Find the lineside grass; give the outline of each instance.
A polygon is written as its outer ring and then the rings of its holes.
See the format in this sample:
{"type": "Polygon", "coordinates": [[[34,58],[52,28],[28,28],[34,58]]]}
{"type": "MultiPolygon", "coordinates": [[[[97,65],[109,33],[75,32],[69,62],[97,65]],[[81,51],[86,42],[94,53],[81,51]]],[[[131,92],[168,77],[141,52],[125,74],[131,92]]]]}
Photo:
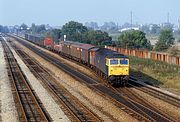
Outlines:
{"type": "Polygon", "coordinates": [[[178,92],[179,95],[180,93],[180,66],[175,65],[171,65],[163,62],[151,60],[152,59],[144,59],[131,56],[129,56],[130,62],[130,71],[131,75],[139,79],[140,80],[152,85],[159,87],[167,88],[170,90],[178,92]]]}

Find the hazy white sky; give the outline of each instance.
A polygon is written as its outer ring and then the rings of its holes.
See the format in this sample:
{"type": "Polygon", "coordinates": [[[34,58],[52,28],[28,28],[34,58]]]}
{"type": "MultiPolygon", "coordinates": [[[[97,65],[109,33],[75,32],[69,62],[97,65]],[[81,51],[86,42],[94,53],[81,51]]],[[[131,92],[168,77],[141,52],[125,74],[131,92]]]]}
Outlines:
{"type": "Polygon", "coordinates": [[[31,23],[42,24],[58,25],[62,25],[71,20],[79,21],[83,23],[85,22],[96,21],[101,25],[106,21],[113,21],[117,23],[122,24],[125,22],[130,22],[130,11],[134,12],[133,13],[133,23],[159,23],[167,21],[167,14],[169,11],[170,17],[170,22],[177,24],[178,17],[180,20],[180,0],[0,0],[0,24],[5,25],[12,25],[25,23],[31,26],[31,23]]]}

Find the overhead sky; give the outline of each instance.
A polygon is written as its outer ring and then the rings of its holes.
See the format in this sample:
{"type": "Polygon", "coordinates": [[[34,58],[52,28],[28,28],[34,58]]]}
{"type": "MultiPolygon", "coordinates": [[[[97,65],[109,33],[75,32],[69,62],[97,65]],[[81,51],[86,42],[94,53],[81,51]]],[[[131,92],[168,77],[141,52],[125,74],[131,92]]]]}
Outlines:
{"type": "Polygon", "coordinates": [[[13,25],[25,23],[26,24],[31,25],[31,23],[40,24],[49,24],[55,26],[60,26],[71,20],[77,21],[82,23],[87,22],[94,21],[101,25],[102,24],[107,21],[113,21],[117,23],[122,24],[126,22],[130,22],[130,12],[133,11],[133,23],[145,24],[146,23],[157,23],[167,22],[167,14],[169,11],[169,17],[170,22],[177,24],[178,18],[180,19],[180,0],[0,0],[0,25],[13,25]]]}

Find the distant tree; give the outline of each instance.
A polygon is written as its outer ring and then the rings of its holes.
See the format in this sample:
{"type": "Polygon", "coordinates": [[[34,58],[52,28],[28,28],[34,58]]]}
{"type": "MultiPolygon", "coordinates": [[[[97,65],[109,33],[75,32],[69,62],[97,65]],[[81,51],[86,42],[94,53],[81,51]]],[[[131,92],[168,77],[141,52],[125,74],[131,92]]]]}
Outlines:
{"type": "Polygon", "coordinates": [[[166,50],[174,44],[175,37],[174,39],[172,31],[168,29],[165,29],[161,31],[160,34],[159,39],[155,46],[155,50],[158,51],[165,51],[166,50]]]}
{"type": "Polygon", "coordinates": [[[127,22],[123,24],[122,27],[123,28],[130,28],[132,26],[131,23],[127,23],[127,22]]]}
{"type": "Polygon", "coordinates": [[[0,26],[0,32],[4,31],[3,30],[3,26],[1,24],[0,26]]]}
{"type": "Polygon", "coordinates": [[[178,42],[180,43],[180,38],[178,38],[177,41],[178,42]]]}
{"type": "Polygon", "coordinates": [[[9,32],[9,30],[7,26],[4,26],[0,25],[0,32],[7,33],[9,32]]]}
{"type": "Polygon", "coordinates": [[[107,34],[109,33],[98,30],[95,30],[97,31],[91,30],[93,31],[89,31],[85,33],[83,37],[83,41],[81,42],[86,43],[97,45],[108,45],[112,44],[112,40],[111,42],[112,38],[107,34]]]}
{"type": "Polygon", "coordinates": [[[32,34],[38,34],[45,33],[46,32],[46,28],[44,24],[40,25],[36,25],[33,23],[31,27],[32,34]]]}
{"type": "Polygon", "coordinates": [[[97,23],[95,22],[86,22],[85,25],[88,29],[93,29],[94,30],[99,28],[97,23]]]}
{"type": "Polygon", "coordinates": [[[142,31],[147,34],[150,33],[149,26],[148,25],[144,25],[139,29],[142,31]]]}
{"type": "Polygon", "coordinates": [[[27,30],[28,26],[27,25],[23,23],[22,25],[21,23],[20,30],[27,30]]]}
{"type": "Polygon", "coordinates": [[[141,31],[137,30],[130,30],[132,31],[128,31],[124,32],[118,37],[117,46],[125,48],[134,49],[146,49],[151,50],[152,48],[151,43],[150,45],[150,41],[147,40],[145,36],[145,33],[141,31]]]}
{"type": "Polygon", "coordinates": [[[83,37],[83,34],[88,31],[87,27],[83,26],[83,24],[73,21],[71,21],[67,23],[62,27],[62,35],[67,35],[67,39],[73,41],[81,41],[83,37]]]}
{"type": "Polygon", "coordinates": [[[180,30],[177,30],[173,33],[179,35],[180,35],[180,30]]]}
{"type": "Polygon", "coordinates": [[[115,24],[117,23],[111,22],[106,22],[101,26],[101,30],[108,31],[117,31],[118,29],[117,25],[115,24]]]}
{"type": "Polygon", "coordinates": [[[45,33],[45,37],[49,38],[53,38],[53,36],[50,31],[49,31],[45,33]]]}
{"type": "Polygon", "coordinates": [[[9,31],[8,27],[6,26],[4,26],[4,31],[3,29],[4,33],[8,33],[9,31]]]}
{"type": "Polygon", "coordinates": [[[50,34],[53,39],[56,43],[58,43],[60,38],[61,38],[61,33],[63,32],[59,29],[54,29],[52,30],[51,30],[50,34]]]}
{"type": "Polygon", "coordinates": [[[163,30],[171,30],[172,32],[174,24],[168,23],[164,23],[162,27],[160,28],[163,30]]]}
{"type": "Polygon", "coordinates": [[[161,29],[160,26],[159,26],[155,24],[153,24],[150,31],[151,34],[159,34],[161,29]]]}
{"type": "Polygon", "coordinates": [[[35,23],[32,23],[31,28],[32,34],[34,34],[38,31],[37,30],[35,23]]]}
{"type": "Polygon", "coordinates": [[[46,31],[46,28],[44,24],[37,26],[37,33],[41,33],[46,31]]]}

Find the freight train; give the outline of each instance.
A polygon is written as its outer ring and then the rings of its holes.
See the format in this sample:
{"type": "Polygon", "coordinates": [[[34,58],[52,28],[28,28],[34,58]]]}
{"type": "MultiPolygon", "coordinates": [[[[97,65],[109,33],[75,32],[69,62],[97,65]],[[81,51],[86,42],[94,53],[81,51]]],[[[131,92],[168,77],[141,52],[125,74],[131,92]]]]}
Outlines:
{"type": "MultiPolygon", "coordinates": [[[[87,66],[88,66],[100,76],[105,79],[111,84],[117,86],[124,86],[127,84],[129,77],[129,60],[126,56],[119,53],[115,51],[101,47],[98,47],[93,45],[80,43],[76,42],[68,41],[61,41],[59,45],[55,47],[54,45],[50,47],[48,45],[48,49],[55,51],[57,53],[81,63],[87,66]]],[[[25,34],[25,39],[35,43],[38,43],[38,45],[45,44],[41,42],[37,42],[36,39],[31,37],[31,41],[29,38],[29,35],[25,34]]],[[[45,46],[47,45],[42,45],[45,46]]]]}

